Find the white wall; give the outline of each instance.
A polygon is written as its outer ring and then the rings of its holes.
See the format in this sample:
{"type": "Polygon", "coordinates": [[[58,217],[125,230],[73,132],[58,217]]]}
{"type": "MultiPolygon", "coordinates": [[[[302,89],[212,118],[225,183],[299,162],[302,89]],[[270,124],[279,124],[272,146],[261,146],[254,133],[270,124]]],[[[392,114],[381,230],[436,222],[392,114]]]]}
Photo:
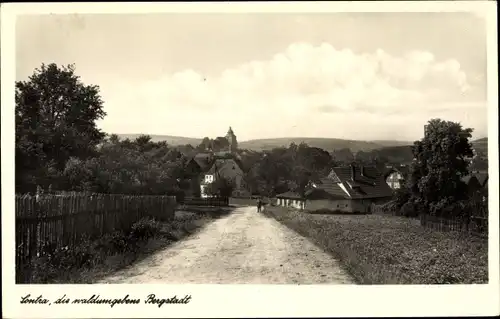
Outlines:
{"type": "Polygon", "coordinates": [[[305,206],[307,210],[315,210],[322,209],[337,210],[341,211],[348,212],[352,211],[351,204],[349,200],[335,200],[319,199],[317,200],[307,200],[305,206]]]}
{"type": "Polygon", "coordinates": [[[403,176],[398,172],[393,172],[387,177],[386,181],[389,186],[393,189],[398,189],[401,187],[400,182],[403,178],[403,176]]]}
{"type": "Polygon", "coordinates": [[[281,198],[277,198],[276,201],[276,205],[279,206],[288,207],[292,207],[298,209],[304,209],[305,203],[303,200],[298,200],[281,198]]]}

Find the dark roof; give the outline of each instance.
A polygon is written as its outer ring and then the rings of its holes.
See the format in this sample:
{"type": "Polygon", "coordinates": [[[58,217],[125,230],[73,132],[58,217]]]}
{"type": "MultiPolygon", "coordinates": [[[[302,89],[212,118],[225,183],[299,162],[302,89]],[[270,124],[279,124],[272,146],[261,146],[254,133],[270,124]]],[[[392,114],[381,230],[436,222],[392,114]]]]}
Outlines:
{"type": "Polygon", "coordinates": [[[212,158],[212,154],[208,153],[198,153],[191,159],[193,160],[199,165],[202,171],[209,169],[213,162],[212,158]]]}
{"type": "Polygon", "coordinates": [[[240,168],[238,169],[242,170],[240,164],[235,159],[231,158],[222,158],[220,159],[216,159],[213,163],[211,167],[205,172],[208,174],[218,174],[225,175],[225,171],[231,169],[236,168],[240,168]]]}
{"type": "Polygon", "coordinates": [[[487,185],[488,177],[488,173],[477,172],[464,176],[462,179],[463,182],[467,184],[469,184],[470,183],[472,179],[476,179],[478,183],[482,186],[483,186],[487,185]]]}
{"type": "Polygon", "coordinates": [[[338,199],[342,199],[349,198],[345,191],[343,191],[341,187],[330,178],[326,177],[324,178],[320,178],[319,182],[313,184],[317,185],[304,193],[306,197],[312,199],[321,198],[338,199]]]}
{"type": "Polygon", "coordinates": [[[402,166],[398,166],[386,167],[382,172],[384,177],[387,178],[390,174],[394,172],[398,172],[402,174],[404,178],[407,178],[409,174],[410,170],[410,166],[406,165],[402,166]]]}
{"type": "Polygon", "coordinates": [[[474,175],[478,180],[483,187],[488,181],[488,173],[474,173],[474,175]]]}
{"type": "Polygon", "coordinates": [[[306,192],[306,196],[310,197],[319,193],[318,190],[322,191],[330,197],[336,198],[353,199],[359,199],[378,198],[391,197],[393,193],[392,189],[388,186],[382,173],[373,166],[346,166],[342,167],[334,167],[328,178],[321,178],[321,183],[316,185],[317,187],[306,192]]]}
{"type": "Polygon", "coordinates": [[[284,193],[276,195],[275,197],[278,198],[295,199],[302,199],[303,197],[299,194],[295,192],[289,191],[284,193]]]}

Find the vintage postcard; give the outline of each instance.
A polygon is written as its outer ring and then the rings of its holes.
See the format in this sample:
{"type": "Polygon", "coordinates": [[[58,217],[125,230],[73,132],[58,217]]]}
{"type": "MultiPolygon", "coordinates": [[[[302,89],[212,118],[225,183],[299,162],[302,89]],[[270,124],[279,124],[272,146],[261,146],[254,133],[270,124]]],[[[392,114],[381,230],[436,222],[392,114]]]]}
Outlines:
{"type": "Polygon", "coordinates": [[[498,121],[496,1],[360,2],[281,2],[5,4],[1,6],[2,144],[2,285],[4,315],[9,318],[136,317],[315,317],[499,315],[498,121]]]}

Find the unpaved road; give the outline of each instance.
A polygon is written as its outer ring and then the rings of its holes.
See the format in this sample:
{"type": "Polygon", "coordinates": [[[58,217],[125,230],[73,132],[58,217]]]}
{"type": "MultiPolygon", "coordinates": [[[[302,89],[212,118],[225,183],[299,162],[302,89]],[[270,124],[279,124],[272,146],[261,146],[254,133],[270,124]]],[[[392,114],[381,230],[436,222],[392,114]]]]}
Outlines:
{"type": "Polygon", "coordinates": [[[215,221],[197,233],[166,248],[124,270],[104,279],[99,283],[154,284],[184,284],[188,283],[199,284],[237,284],[241,283],[256,284],[354,284],[353,279],[341,268],[336,260],[306,239],[275,220],[257,213],[255,207],[242,207],[236,209],[231,215],[215,221]]]}

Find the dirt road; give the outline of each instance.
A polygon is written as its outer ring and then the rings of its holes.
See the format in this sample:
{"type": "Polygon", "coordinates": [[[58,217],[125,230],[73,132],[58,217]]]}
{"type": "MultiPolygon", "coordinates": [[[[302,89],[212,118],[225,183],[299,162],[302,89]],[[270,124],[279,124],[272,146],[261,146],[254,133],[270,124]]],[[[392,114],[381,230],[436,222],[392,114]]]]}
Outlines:
{"type": "Polygon", "coordinates": [[[144,283],[183,284],[187,283],[210,284],[237,284],[241,283],[264,284],[351,284],[355,282],[339,266],[336,260],[306,239],[287,228],[275,220],[257,213],[255,207],[242,207],[236,209],[234,213],[210,224],[199,232],[153,255],[110,277],[104,279],[99,283],[122,283],[133,284],[144,283]]]}

